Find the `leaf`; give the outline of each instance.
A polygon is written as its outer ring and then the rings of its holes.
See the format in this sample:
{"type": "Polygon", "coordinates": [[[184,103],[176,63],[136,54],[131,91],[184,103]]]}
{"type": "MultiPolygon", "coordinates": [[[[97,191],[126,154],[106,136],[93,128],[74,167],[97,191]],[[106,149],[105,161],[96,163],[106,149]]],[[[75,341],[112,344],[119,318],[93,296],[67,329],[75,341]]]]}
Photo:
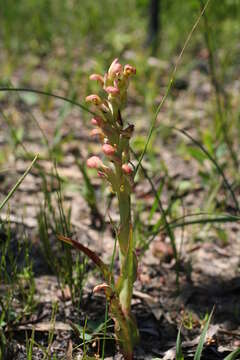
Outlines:
{"type": "Polygon", "coordinates": [[[102,261],[96,253],[91,250],[80,243],[70,238],[66,237],[62,235],[58,235],[57,237],[59,240],[71,245],[82,252],[96,264],[99,268],[102,273],[105,280],[110,284],[111,284],[110,279],[111,281],[111,274],[109,270],[107,265],[102,261]]]}
{"type": "Polygon", "coordinates": [[[85,341],[91,341],[93,337],[93,335],[86,332],[84,328],[84,327],[81,326],[75,323],[71,322],[70,323],[70,324],[72,328],[78,335],[81,339],[85,338],[85,341]]]}
{"type": "Polygon", "coordinates": [[[225,356],[224,360],[233,360],[237,359],[237,357],[240,353],[240,348],[237,349],[231,353],[226,357],[225,356]]]}
{"type": "Polygon", "coordinates": [[[218,162],[205,148],[199,141],[194,138],[187,132],[183,129],[179,129],[179,128],[173,126],[172,129],[173,129],[187,137],[187,138],[193,142],[193,144],[197,146],[207,157],[214,165],[216,168],[220,176],[221,175],[222,177],[226,188],[227,188],[231,195],[237,210],[239,210],[239,207],[238,202],[230,184],[225,175],[221,167],[218,163],[218,162]]]}
{"type": "Polygon", "coordinates": [[[150,220],[148,221],[151,221],[155,213],[158,208],[159,204],[158,203],[158,198],[159,196],[160,198],[163,189],[164,183],[165,182],[161,182],[161,183],[157,191],[157,193],[158,197],[156,196],[155,197],[154,202],[150,211],[148,219],[150,220]]]}
{"type": "Polygon", "coordinates": [[[200,360],[201,358],[203,347],[205,340],[205,339],[209,326],[213,313],[214,309],[213,309],[206,323],[202,332],[198,346],[196,352],[194,356],[194,360],[200,360]]]}
{"type": "Polygon", "coordinates": [[[176,360],[184,360],[183,353],[182,355],[181,340],[181,327],[180,327],[178,332],[176,344],[176,360]]]}
{"type": "Polygon", "coordinates": [[[205,155],[202,151],[200,151],[202,150],[195,147],[191,146],[188,147],[186,147],[187,152],[201,164],[203,164],[204,160],[207,159],[206,153],[205,155]]]}
{"type": "MultiPolygon", "coordinates": [[[[95,321],[89,320],[88,323],[88,329],[94,334],[100,334],[104,332],[104,329],[106,325],[105,321],[104,314],[102,314],[104,315],[95,321]]],[[[106,321],[109,322],[109,321],[110,320],[106,321]]]]}

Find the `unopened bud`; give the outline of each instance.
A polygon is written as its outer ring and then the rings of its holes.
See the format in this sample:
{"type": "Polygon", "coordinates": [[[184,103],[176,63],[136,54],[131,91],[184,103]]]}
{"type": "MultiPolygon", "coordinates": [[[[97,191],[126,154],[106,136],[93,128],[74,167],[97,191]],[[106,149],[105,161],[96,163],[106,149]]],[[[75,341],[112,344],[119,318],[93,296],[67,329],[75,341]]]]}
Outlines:
{"type": "Polygon", "coordinates": [[[129,175],[130,174],[133,172],[132,166],[131,166],[127,163],[126,163],[122,165],[122,169],[124,173],[129,175]]]}
{"type": "Polygon", "coordinates": [[[101,125],[101,118],[95,117],[96,118],[92,118],[91,121],[92,125],[99,126],[101,125]]]}
{"type": "Polygon", "coordinates": [[[85,100],[87,101],[85,102],[90,102],[94,104],[95,105],[100,105],[102,102],[101,98],[97,95],[96,94],[92,94],[88,96],[87,96],[85,100]]]}
{"type": "Polygon", "coordinates": [[[90,157],[87,161],[87,166],[90,168],[98,169],[104,167],[104,165],[100,158],[96,156],[94,156],[90,157]]]}
{"type": "Polygon", "coordinates": [[[98,177],[101,178],[105,178],[106,176],[104,172],[100,171],[98,171],[98,177]]]}
{"type": "Polygon", "coordinates": [[[115,154],[116,150],[112,145],[108,144],[104,144],[102,147],[104,154],[108,156],[111,156],[115,154]]]}
{"type": "Polygon", "coordinates": [[[134,74],[136,74],[136,68],[135,68],[132,66],[128,64],[127,63],[124,67],[124,75],[127,76],[134,74]]]}
{"type": "Polygon", "coordinates": [[[119,94],[119,89],[117,87],[111,86],[109,86],[105,88],[105,91],[109,94],[113,96],[115,96],[119,94]]]}
{"type": "Polygon", "coordinates": [[[122,72],[122,66],[119,62],[117,57],[112,63],[109,68],[108,73],[109,77],[112,78],[113,78],[118,74],[122,72]]]}
{"type": "Polygon", "coordinates": [[[102,76],[98,74],[94,74],[90,75],[89,79],[94,81],[98,81],[102,86],[104,84],[104,80],[102,76]]]}

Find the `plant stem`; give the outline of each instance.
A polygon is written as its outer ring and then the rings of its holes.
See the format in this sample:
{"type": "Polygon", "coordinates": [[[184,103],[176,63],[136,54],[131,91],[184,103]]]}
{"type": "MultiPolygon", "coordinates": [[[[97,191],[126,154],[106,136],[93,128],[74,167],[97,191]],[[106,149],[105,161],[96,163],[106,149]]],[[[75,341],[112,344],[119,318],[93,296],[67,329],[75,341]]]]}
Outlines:
{"type": "Polygon", "coordinates": [[[120,216],[120,221],[118,237],[119,241],[120,251],[121,275],[123,278],[122,288],[119,295],[120,301],[123,311],[126,315],[130,314],[131,308],[131,301],[133,288],[133,284],[131,281],[133,274],[128,274],[128,278],[124,276],[124,271],[127,265],[127,261],[128,253],[132,249],[129,249],[130,233],[131,223],[131,202],[130,195],[123,191],[118,193],[118,197],[120,216]]]}
{"type": "MultiPolygon", "coordinates": [[[[130,195],[125,192],[123,192],[119,191],[117,195],[118,197],[120,216],[120,220],[119,231],[118,235],[121,254],[123,257],[127,255],[128,248],[129,236],[131,221],[131,202],[130,195]]],[[[121,265],[123,265],[122,260],[121,258],[121,265]]]]}

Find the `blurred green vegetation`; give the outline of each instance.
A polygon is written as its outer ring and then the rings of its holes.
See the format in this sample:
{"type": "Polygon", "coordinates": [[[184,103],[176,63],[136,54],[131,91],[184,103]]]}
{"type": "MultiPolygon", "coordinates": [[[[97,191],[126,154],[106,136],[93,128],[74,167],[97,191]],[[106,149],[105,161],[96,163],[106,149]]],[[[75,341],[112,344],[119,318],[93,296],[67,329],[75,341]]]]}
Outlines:
{"type": "MultiPolygon", "coordinates": [[[[89,47],[99,45],[109,51],[116,51],[120,53],[128,48],[140,50],[144,42],[146,36],[148,17],[149,0],[87,0],[2,0],[0,16],[1,25],[1,45],[13,54],[22,54],[29,50],[42,54],[50,52],[52,47],[60,40],[69,50],[81,46],[89,47]]],[[[160,0],[161,10],[159,15],[161,24],[161,37],[163,49],[169,48],[172,52],[182,45],[183,41],[199,11],[202,2],[198,0],[179,1],[173,0],[160,0]]],[[[226,36],[231,36],[233,41],[239,34],[239,0],[212,0],[207,11],[212,23],[212,30],[219,41],[224,40],[226,36]]]]}
{"type": "MultiPolygon", "coordinates": [[[[152,50],[146,47],[149,18],[149,0],[26,0],[1,0],[0,20],[1,24],[0,37],[1,54],[0,59],[0,83],[9,81],[15,69],[22,68],[22,82],[31,83],[32,71],[38,67],[42,67],[49,73],[48,88],[59,87],[59,81],[53,77],[58,74],[69,81],[69,87],[74,91],[80,91],[77,87],[81,86],[85,94],[86,86],[86,79],[82,79],[82,75],[94,69],[102,71],[114,57],[122,57],[132,62],[137,66],[140,79],[137,92],[144,97],[145,103],[150,105],[158,92],[160,78],[166,79],[165,69],[169,75],[169,68],[164,63],[149,67],[148,58],[152,50]]],[[[172,0],[159,0],[161,5],[159,17],[161,26],[159,37],[159,46],[156,55],[158,59],[167,61],[171,67],[200,11],[203,1],[197,0],[180,1],[172,0]]],[[[239,65],[239,46],[238,42],[240,31],[239,23],[240,19],[239,0],[211,0],[207,12],[211,33],[211,39],[214,49],[220,52],[220,59],[223,72],[227,70],[232,75],[230,64],[239,65]]],[[[190,46],[187,50],[184,59],[187,70],[196,58],[204,44],[204,25],[202,21],[199,28],[193,36],[190,46]]]]}

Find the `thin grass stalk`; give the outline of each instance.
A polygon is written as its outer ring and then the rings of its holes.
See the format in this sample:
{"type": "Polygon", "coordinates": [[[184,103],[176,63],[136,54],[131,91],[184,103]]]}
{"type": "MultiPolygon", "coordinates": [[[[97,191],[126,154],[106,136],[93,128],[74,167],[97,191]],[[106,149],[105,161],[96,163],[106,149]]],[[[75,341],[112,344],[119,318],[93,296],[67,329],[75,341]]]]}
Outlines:
{"type": "Polygon", "coordinates": [[[166,92],[157,108],[153,117],[145,145],[143,150],[140,156],[135,172],[135,177],[137,173],[141,163],[147,151],[150,140],[152,136],[157,119],[158,115],[160,112],[167,98],[170,93],[175,80],[176,73],[181,60],[187,46],[190,41],[192,36],[198,25],[210,2],[212,0],[207,0],[205,5],[201,11],[198,17],[186,39],[182,49],[178,57],[175,65],[170,77],[166,92]]]}
{"type": "Polygon", "coordinates": [[[38,155],[36,155],[33,160],[24,173],[19,179],[17,182],[9,192],[7,196],[5,198],[0,205],[0,212],[2,209],[6,204],[15,192],[17,189],[21,184],[25,178],[31,170],[38,158],[38,155]]]}
{"type": "Polygon", "coordinates": [[[180,129],[176,127],[173,126],[169,128],[171,128],[181,133],[191,140],[193,143],[197,145],[214,165],[216,168],[218,172],[222,177],[224,184],[226,188],[230,193],[233,201],[235,205],[236,210],[235,210],[238,214],[240,211],[238,201],[232,188],[229,182],[226,177],[224,172],[220,166],[217,161],[206,149],[199,141],[194,138],[187,132],[183,129],[180,129]]]}
{"type": "MultiPolygon", "coordinates": [[[[215,55],[211,43],[211,30],[209,24],[207,13],[203,11],[203,19],[204,23],[203,32],[204,37],[209,56],[208,60],[210,72],[210,76],[211,82],[215,92],[217,110],[221,126],[221,131],[224,141],[227,146],[234,165],[238,170],[239,165],[237,156],[233,148],[232,142],[229,136],[229,132],[228,127],[226,121],[224,117],[224,112],[222,106],[221,96],[223,92],[223,90],[217,77],[216,70],[216,64],[215,55]]],[[[204,4],[203,0],[200,0],[201,8],[202,9],[204,8],[204,4]]]]}
{"type": "Polygon", "coordinates": [[[21,88],[23,87],[18,88],[0,87],[0,92],[24,92],[35,93],[39,95],[49,96],[69,103],[76,106],[89,113],[93,115],[97,115],[92,111],[90,110],[85,106],[76,101],[66,97],[62,96],[49,92],[41,90],[30,88],[21,88]]]}
{"type": "MultiPolygon", "coordinates": [[[[184,216],[183,216],[173,220],[169,223],[169,227],[174,229],[177,228],[187,226],[200,224],[217,223],[235,223],[240,222],[240,217],[230,215],[220,215],[216,217],[212,217],[204,218],[200,219],[188,220],[181,222],[177,222],[185,218],[192,216],[203,215],[201,214],[189,214],[184,216]]],[[[152,237],[148,242],[148,245],[155,239],[156,235],[157,235],[162,232],[165,232],[166,230],[165,226],[163,226],[154,231],[153,231],[148,234],[153,236],[152,237]]]]}

